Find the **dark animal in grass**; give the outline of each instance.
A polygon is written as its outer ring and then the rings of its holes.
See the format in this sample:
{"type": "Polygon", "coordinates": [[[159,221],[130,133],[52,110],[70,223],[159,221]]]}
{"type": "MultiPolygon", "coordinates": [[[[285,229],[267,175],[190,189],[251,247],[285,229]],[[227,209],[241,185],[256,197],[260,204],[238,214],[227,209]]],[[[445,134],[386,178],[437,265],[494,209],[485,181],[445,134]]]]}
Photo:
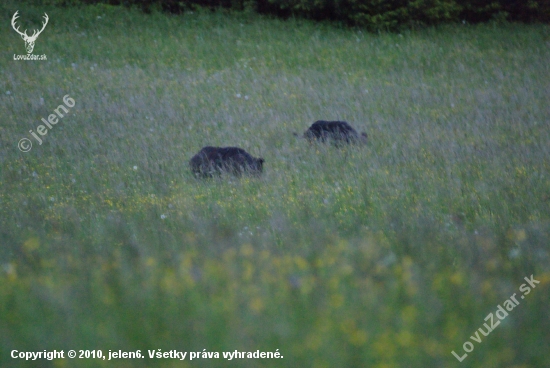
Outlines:
{"type": "Polygon", "coordinates": [[[264,160],[263,158],[255,158],[241,148],[235,147],[219,147],[205,146],[197,154],[192,157],[189,163],[191,170],[196,177],[211,177],[215,175],[220,175],[223,171],[237,176],[247,174],[258,175],[262,173],[264,160]]]}
{"type": "Polygon", "coordinates": [[[304,138],[311,142],[317,141],[325,143],[330,142],[337,145],[342,144],[358,144],[367,143],[367,133],[359,133],[350,125],[344,121],[325,121],[319,120],[312,124],[304,134],[303,137],[304,138]]]}

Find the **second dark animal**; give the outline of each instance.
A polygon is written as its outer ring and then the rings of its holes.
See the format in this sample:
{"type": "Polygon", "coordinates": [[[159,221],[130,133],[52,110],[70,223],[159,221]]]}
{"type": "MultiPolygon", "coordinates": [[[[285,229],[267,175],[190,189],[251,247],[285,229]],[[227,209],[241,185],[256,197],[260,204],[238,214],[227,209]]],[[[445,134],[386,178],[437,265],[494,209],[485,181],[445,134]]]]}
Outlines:
{"type": "Polygon", "coordinates": [[[241,148],[235,147],[219,147],[205,146],[197,154],[192,157],[189,163],[191,170],[195,176],[202,177],[211,177],[226,172],[238,176],[246,173],[249,174],[258,175],[262,173],[264,160],[263,158],[255,158],[241,148]]]}
{"type": "Polygon", "coordinates": [[[330,142],[337,144],[344,143],[367,143],[367,133],[358,133],[351,125],[344,121],[325,121],[319,120],[312,124],[304,134],[303,137],[311,142],[311,141],[330,142]]]}

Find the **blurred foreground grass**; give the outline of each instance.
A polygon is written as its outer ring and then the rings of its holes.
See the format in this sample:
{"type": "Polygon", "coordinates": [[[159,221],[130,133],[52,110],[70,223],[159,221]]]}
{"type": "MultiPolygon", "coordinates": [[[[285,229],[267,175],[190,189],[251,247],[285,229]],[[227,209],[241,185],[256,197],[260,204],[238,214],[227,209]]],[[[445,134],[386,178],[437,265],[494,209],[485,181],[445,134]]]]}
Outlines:
{"type": "MultiPolygon", "coordinates": [[[[374,35],[305,22],[272,20],[236,14],[145,15],[112,7],[97,6],[78,9],[47,8],[51,22],[37,41],[34,53],[47,55],[48,62],[15,62],[12,55],[25,53],[22,40],[10,27],[0,29],[0,254],[0,366],[34,366],[38,363],[10,359],[10,352],[70,349],[134,350],[222,351],[276,351],[285,357],[275,360],[79,360],[77,367],[113,366],[374,367],[549,367],[550,233],[550,106],[550,27],[513,25],[459,26],[401,34],[374,35]],[[196,181],[188,171],[187,160],[204,145],[236,145],[267,159],[262,179],[196,181]],[[341,119],[370,134],[369,146],[339,149],[309,145],[291,135],[319,119],[341,119]],[[488,315],[513,294],[531,273],[540,283],[481,344],[470,339],[488,315]],[[68,93],[77,104],[37,143],[31,135],[68,93]],[[452,350],[463,356],[465,340],[476,347],[461,364],[451,354],[452,350]],[[16,143],[25,136],[35,144],[29,153],[19,152],[16,143]]],[[[21,17],[39,22],[44,9],[20,8],[21,17]]],[[[17,8],[11,2],[0,6],[5,25],[17,8]]],[[[73,366],[74,360],[39,361],[40,366],[73,366]]]]}

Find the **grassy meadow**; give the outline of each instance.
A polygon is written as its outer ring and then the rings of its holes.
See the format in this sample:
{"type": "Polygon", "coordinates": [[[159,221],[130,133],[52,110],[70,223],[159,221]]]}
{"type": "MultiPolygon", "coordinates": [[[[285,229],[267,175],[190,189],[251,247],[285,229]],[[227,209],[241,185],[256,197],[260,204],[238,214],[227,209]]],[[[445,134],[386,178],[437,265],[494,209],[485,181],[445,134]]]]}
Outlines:
{"type": "Polygon", "coordinates": [[[550,26],[501,24],[459,25],[394,34],[377,34],[296,20],[281,21],[252,15],[197,12],[174,16],[103,6],[80,8],[35,8],[7,3],[0,5],[0,164],[0,367],[248,367],[493,367],[540,368],[550,366],[550,249],[550,26]],[[196,180],[190,173],[187,161],[204,145],[237,146],[266,161],[262,178],[196,180]],[[344,120],[370,135],[367,146],[338,148],[311,144],[292,136],[318,120],[344,120]],[[10,358],[11,351],[56,350],[141,351],[145,359],[28,361],[10,358]],[[503,303],[532,275],[541,282],[479,343],[470,338],[503,303]],[[17,9],[23,29],[37,27],[45,10],[50,22],[36,41],[34,54],[47,54],[47,61],[13,61],[13,54],[25,54],[24,43],[8,24],[17,9]],[[31,136],[68,95],[76,104],[38,142],[31,136]],[[147,350],[220,353],[220,359],[148,359],[147,350]],[[222,351],[277,351],[283,359],[222,359],[222,351]],[[25,154],[17,148],[21,138],[30,138],[33,148],[25,154]],[[475,347],[461,363],[450,352],[463,356],[467,340],[475,347]]]}

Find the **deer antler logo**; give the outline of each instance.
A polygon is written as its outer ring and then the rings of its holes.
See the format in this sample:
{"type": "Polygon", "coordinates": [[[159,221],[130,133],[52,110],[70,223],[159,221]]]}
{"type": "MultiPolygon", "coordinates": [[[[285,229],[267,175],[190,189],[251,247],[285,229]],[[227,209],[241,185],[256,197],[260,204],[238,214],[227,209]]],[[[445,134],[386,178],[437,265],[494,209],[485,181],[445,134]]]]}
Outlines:
{"type": "Polygon", "coordinates": [[[42,29],[39,31],[35,30],[31,36],[27,35],[26,30],[23,32],[19,31],[19,27],[15,24],[18,17],[18,12],[17,10],[12,19],[11,24],[14,30],[19,34],[20,34],[25,43],[25,47],[28,54],[31,54],[34,48],[35,42],[39,35],[43,31],[47,24],[49,19],[47,14],[45,13],[44,17],[45,21],[43,23],[42,29]]]}

